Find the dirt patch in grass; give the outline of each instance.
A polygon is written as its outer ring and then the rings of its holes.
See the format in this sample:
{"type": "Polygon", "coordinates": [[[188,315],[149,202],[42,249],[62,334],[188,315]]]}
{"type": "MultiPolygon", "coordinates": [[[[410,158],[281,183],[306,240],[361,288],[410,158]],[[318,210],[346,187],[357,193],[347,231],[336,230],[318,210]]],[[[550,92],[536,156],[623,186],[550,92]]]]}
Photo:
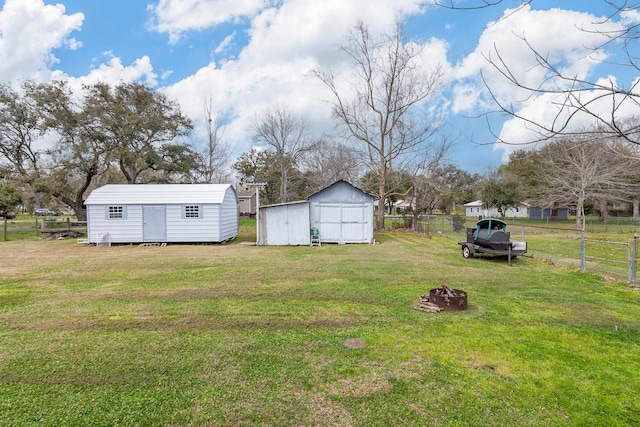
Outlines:
{"type": "Polygon", "coordinates": [[[352,416],[345,407],[327,398],[321,394],[303,390],[297,390],[295,393],[295,398],[301,401],[309,408],[309,419],[307,420],[309,425],[339,426],[348,427],[354,425],[352,416]]]}
{"type": "Polygon", "coordinates": [[[364,340],[360,339],[348,339],[344,341],[343,345],[348,348],[353,349],[362,349],[366,348],[366,343],[364,340]]]}

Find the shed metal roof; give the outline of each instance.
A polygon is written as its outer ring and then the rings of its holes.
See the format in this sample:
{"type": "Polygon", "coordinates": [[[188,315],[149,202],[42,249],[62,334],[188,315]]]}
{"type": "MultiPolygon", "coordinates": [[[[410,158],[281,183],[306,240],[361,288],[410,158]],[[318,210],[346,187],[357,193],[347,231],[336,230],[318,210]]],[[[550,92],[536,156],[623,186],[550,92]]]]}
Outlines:
{"type": "Polygon", "coordinates": [[[348,182],[344,180],[338,180],[332,184],[318,191],[307,197],[307,200],[314,198],[315,196],[328,190],[334,187],[346,186],[351,188],[360,192],[364,195],[373,199],[374,197],[361,189],[348,182]]]}
{"type": "Polygon", "coordinates": [[[126,205],[145,204],[183,204],[187,203],[202,204],[219,204],[223,202],[226,193],[229,188],[236,192],[230,184],[110,184],[94,189],[85,201],[85,205],[120,204],[126,205]]]}

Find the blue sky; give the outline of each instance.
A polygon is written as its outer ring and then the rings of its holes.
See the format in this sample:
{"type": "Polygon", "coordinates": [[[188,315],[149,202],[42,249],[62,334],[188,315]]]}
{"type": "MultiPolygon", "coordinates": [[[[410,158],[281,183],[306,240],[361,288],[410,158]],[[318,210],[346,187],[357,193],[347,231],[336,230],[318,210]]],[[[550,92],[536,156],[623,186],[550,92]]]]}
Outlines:
{"type": "MultiPolygon", "coordinates": [[[[446,75],[440,100],[433,101],[445,119],[446,132],[457,141],[449,156],[451,162],[472,173],[484,173],[499,166],[519,142],[528,138],[522,125],[503,117],[491,118],[493,130],[515,146],[478,145],[495,141],[481,116],[493,107],[486,102],[486,92],[479,79],[480,70],[485,72],[499,96],[507,102],[522,101],[521,95],[492,75],[482,56],[495,46],[524,78],[532,77],[531,60],[514,34],[525,34],[539,49],[557,57],[569,69],[590,79],[613,76],[628,85],[637,77],[632,71],[610,64],[614,51],[596,61],[587,61],[584,45],[598,43],[597,36],[578,31],[611,11],[604,0],[534,0],[531,5],[504,19],[505,11],[518,5],[518,0],[505,0],[495,7],[466,11],[456,11],[420,4],[413,0],[186,0],[3,0],[0,12],[0,53],[4,60],[0,65],[0,81],[14,84],[22,79],[45,81],[55,78],[67,79],[73,85],[96,82],[142,81],[178,100],[195,125],[193,140],[196,144],[204,136],[203,105],[209,101],[216,113],[230,118],[224,137],[236,156],[251,148],[250,120],[258,113],[276,103],[283,103],[310,120],[312,132],[319,134],[335,131],[326,100],[331,97],[322,85],[309,77],[309,69],[330,66],[346,76],[348,72],[336,50],[347,32],[361,18],[375,34],[389,30],[399,16],[410,39],[424,45],[429,54],[427,64],[441,64],[446,75]]],[[[522,104],[521,111],[545,121],[550,100],[536,97],[522,104]]],[[[481,0],[459,0],[467,5],[481,0]]],[[[633,14],[628,22],[638,22],[633,14]]]]}

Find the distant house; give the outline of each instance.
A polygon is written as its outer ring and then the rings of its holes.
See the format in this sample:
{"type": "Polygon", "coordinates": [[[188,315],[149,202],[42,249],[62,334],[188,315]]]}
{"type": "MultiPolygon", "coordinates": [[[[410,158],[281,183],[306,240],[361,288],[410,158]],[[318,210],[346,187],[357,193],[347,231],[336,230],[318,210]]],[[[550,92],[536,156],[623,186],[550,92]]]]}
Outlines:
{"type": "MultiPolygon", "coordinates": [[[[477,200],[463,205],[465,209],[467,217],[477,217],[481,216],[486,217],[499,217],[501,216],[496,207],[484,208],[482,200],[477,200]]],[[[508,208],[505,213],[505,217],[510,218],[529,218],[529,205],[526,203],[519,203],[518,206],[508,208]]]]}
{"type": "Polygon", "coordinates": [[[415,206],[414,199],[409,199],[411,200],[399,200],[393,204],[393,212],[395,213],[399,212],[400,213],[405,213],[411,211],[415,206]]]}
{"type": "Polygon", "coordinates": [[[481,200],[475,200],[477,201],[470,202],[463,205],[465,208],[467,218],[468,217],[471,217],[488,216],[484,214],[484,209],[481,200]]]}
{"type": "Polygon", "coordinates": [[[235,238],[238,233],[238,199],[234,188],[229,184],[133,184],[129,185],[106,185],[93,190],[86,200],[88,236],[89,243],[98,243],[106,241],[113,243],[172,242],[223,242],[235,238]]]}
{"type": "Polygon", "coordinates": [[[255,217],[256,213],[257,200],[256,195],[256,188],[249,190],[244,190],[238,191],[238,208],[240,216],[249,217],[255,217]]]}
{"type": "Polygon", "coordinates": [[[260,207],[259,220],[259,245],[310,245],[310,232],[312,228],[317,228],[322,243],[373,243],[373,197],[345,181],[337,182],[309,196],[306,200],[260,207]]]}

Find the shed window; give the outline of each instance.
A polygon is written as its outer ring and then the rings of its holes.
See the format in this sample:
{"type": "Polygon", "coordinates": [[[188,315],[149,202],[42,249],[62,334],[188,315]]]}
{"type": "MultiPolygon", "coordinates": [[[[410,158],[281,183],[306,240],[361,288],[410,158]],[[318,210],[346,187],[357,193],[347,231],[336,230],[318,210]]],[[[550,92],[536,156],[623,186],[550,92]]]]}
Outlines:
{"type": "Polygon", "coordinates": [[[107,219],[125,219],[126,217],[126,210],[124,206],[108,206],[107,213],[107,219]]]}
{"type": "Polygon", "coordinates": [[[189,218],[194,219],[201,218],[201,207],[198,205],[185,205],[184,208],[183,213],[183,217],[189,219],[189,218]]]}

